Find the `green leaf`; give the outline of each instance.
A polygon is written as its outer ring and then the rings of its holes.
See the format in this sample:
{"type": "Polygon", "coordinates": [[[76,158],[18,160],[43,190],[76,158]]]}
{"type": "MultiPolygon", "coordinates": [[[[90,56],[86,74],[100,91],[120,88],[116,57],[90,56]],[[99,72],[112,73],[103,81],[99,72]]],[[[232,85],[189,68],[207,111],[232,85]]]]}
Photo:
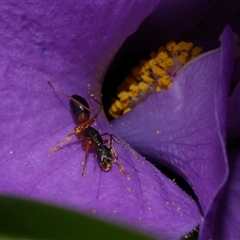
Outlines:
{"type": "Polygon", "coordinates": [[[140,239],[150,239],[133,231],[132,231],[83,214],[71,211],[54,206],[27,200],[5,196],[0,196],[0,239],[22,239],[20,238],[29,239],[140,239]]]}

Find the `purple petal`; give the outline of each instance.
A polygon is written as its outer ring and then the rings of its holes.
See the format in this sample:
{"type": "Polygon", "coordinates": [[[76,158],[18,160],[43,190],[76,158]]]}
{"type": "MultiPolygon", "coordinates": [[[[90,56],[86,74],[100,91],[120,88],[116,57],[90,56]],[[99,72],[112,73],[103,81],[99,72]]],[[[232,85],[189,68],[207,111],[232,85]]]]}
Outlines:
{"type": "Polygon", "coordinates": [[[171,167],[185,178],[194,189],[204,212],[208,211],[212,201],[226,179],[227,173],[227,159],[225,153],[224,138],[225,140],[225,126],[226,104],[229,80],[232,72],[234,57],[234,44],[232,30],[226,26],[221,38],[221,48],[216,52],[202,58],[188,67],[176,78],[172,88],[167,91],[154,94],[137,106],[129,113],[114,121],[113,126],[117,133],[127,142],[146,157],[154,161],[163,163],[171,167]]]}
{"type": "Polygon", "coordinates": [[[231,150],[228,155],[229,159],[230,175],[225,188],[223,192],[221,200],[217,207],[216,216],[214,212],[210,212],[206,217],[205,224],[203,226],[200,239],[211,239],[226,240],[224,239],[233,240],[238,239],[240,235],[240,231],[239,227],[240,223],[239,219],[240,191],[239,185],[240,177],[239,173],[240,171],[240,153],[239,149],[237,150],[231,150]],[[210,227],[214,224],[214,228],[210,227]]]}
{"type": "MultiPolygon", "coordinates": [[[[3,146],[0,157],[0,193],[16,195],[37,199],[96,214],[104,218],[112,219],[165,239],[176,239],[185,234],[200,223],[201,216],[198,208],[191,198],[189,197],[173,183],[142,158],[137,160],[130,151],[123,146],[115,144],[116,150],[123,165],[130,176],[130,180],[123,174],[119,173],[118,167],[114,165],[112,170],[108,173],[102,172],[90,151],[86,169],[86,177],[81,177],[81,163],[86,153],[81,147],[79,141],[75,138],[56,153],[50,153],[50,148],[55,146],[69,133],[73,131],[74,126],[69,109],[69,99],[56,95],[45,81],[50,78],[55,87],[70,95],[76,93],[84,97],[96,111],[99,106],[87,95],[87,84],[91,83],[91,89],[98,98],[101,85],[102,74],[114,54],[123,42],[137,27],[144,18],[153,10],[157,3],[143,3],[139,5],[134,2],[127,1],[113,2],[73,2],[51,2],[51,8],[47,2],[19,2],[7,3],[1,7],[1,63],[0,78],[5,80],[0,83],[1,105],[1,142],[3,146]]],[[[93,126],[101,132],[112,132],[112,131],[102,112],[93,126]]]]}

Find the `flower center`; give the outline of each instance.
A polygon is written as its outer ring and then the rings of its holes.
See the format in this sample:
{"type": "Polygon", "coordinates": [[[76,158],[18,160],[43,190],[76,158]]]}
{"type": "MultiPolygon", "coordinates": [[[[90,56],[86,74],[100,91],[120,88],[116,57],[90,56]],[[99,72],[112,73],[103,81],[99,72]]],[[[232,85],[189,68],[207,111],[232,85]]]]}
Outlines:
{"type": "Polygon", "coordinates": [[[200,54],[203,48],[197,47],[193,47],[193,42],[186,42],[182,41],[177,44],[175,42],[171,41],[164,46],[160,47],[157,52],[152,52],[150,55],[151,59],[147,60],[140,60],[139,65],[131,70],[131,72],[125,79],[117,88],[117,97],[111,100],[111,105],[109,109],[109,113],[112,117],[116,118],[128,112],[136,105],[141,102],[145,99],[152,93],[161,91],[169,89],[172,85],[174,78],[176,77],[183,65],[190,61],[192,59],[200,54]]]}

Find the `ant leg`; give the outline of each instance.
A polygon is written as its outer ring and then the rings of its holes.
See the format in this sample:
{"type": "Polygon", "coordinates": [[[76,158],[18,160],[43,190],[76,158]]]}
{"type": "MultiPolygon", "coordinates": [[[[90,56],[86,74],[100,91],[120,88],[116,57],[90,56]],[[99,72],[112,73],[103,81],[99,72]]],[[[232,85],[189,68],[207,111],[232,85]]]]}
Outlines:
{"type": "Polygon", "coordinates": [[[102,104],[95,96],[91,91],[90,88],[90,84],[88,84],[88,92],[89,96],[93,98],[94,101],[98,104],[99,104],[99,108],[96,114],[91,118],[84,123],[87,124],[89,126],[91,126],[96,120],[98,116],[102,110],[103,108],[102,104]]]}
{"type": "Polygon", "coordinates": [[[49,78],[47,81],[51,88],[56,92],[67,97],[68,98],[72,98],[58,89],[54,87],[49,78]]]}
{"type": "Polygon", "coordinates": [[[53,148],[51,148],[51,151],[54,152],[58,151],[66,142],[70,141],[72,137],[75,133],[75,129],[72,133],[68,134],[68,135],[60,144],[53,148]]]}
{"type": "MultiPolygon", "coordinates": [[[[104,143],[110,142],[110,147],[112,154],[113,152],[114,158],[114,162],[118,164],[120,171],[121,172],[127,175],[128,177],[128,174],[126,173],[122,164],[118,157],[117,153],[114,147],[113,146],[112,140],[114,140],[112,136],[110,136],[110,140],[104,140],[104,143]]],[[[107,135],[106,133],[105,135],[107,135]]]]}
{"type": "Polygon", "coordinates": [[[86,125],[88,127],[92,125],[96,120],[102,109],[102,107],[101,105],[98,111],[94,116],[83,123],[82,125],[86,125]]]}
{"type": "Polygon", "coordinates": [[[85,176],[85,170],[88,154],[90,142],[87,140],[86,141],[86,146],[85,144],[81,145],[87,150],[85,150],[85,154],[84,161],[82,163],[83,168],[82,169],[82,176],[85,176]]]}
{"type": "Polygon", "coordinates": [[[77,126],[76,126],[73,132],[67,135],[67,136],[62,142],[61,141],[59,145],[53,148],[51,148],[51,151],[54,152],[58,151],[66,142],[70,141],[73,135],[76,135],[78,139],[81,139],[82,135],[82,133],[83,129],[81,125],[83,125],[81,124],[77,126]]]}
{"type": "Polygon", "coordinates": [[[102,136],[106,136],[106,135],[110,137],[110,139],[113,139],[115,143],[121,144],[122,145],[132,153],[135,158],[139,160],[139,158],[137,154],[134,150],[134,149],[131,148],[129,144],[126,143],[121,140],[116,136],[113,134],[108,133],[104,133],[100,135],[102,136]]]}
{"type": "Polygon", "coordinates": [[[93,98],[95,102],[102,106],[102,104],[95,96],[91,91],[90,88],[90,84],[88,84],[88,92],[89,96],[93,98]]]}

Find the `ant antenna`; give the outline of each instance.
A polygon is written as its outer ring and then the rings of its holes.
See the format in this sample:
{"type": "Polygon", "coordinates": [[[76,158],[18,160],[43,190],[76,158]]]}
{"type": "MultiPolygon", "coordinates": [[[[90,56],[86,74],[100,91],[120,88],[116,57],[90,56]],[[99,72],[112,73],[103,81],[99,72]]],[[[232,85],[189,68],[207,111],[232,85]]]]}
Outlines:
{"type": "Polygon", "coordinates": [[[79,105],[84,109],[91,112],[91,113],[95,114],[95,112],[85,106],[74,99],[68,95],[64,93],[58,89],[54,87],[49,79],[47,81],[50,86],[53,90],[66,97],[69,98],[74,102],[79,105]]]}

